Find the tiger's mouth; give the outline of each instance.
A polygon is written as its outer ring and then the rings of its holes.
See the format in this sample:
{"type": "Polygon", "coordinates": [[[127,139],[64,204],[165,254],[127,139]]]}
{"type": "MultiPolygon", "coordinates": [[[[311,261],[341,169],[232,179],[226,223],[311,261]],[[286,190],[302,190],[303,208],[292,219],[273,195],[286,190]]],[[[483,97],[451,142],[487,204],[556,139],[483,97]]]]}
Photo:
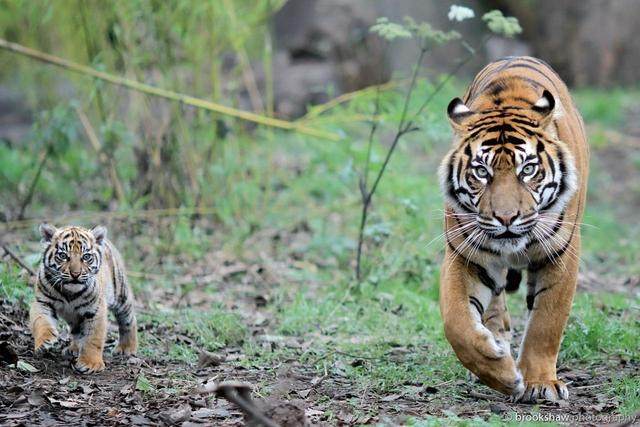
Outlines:
{"type": "Polygon", "coordinates": [[[521,234],[515,233],[509,230],[506,231],[500,234],[495,234],[491,236],[494,239],[499,239],[497,240],[504,239],[517,239],[521,238],[526,237],[526,234],[521,234]]]}

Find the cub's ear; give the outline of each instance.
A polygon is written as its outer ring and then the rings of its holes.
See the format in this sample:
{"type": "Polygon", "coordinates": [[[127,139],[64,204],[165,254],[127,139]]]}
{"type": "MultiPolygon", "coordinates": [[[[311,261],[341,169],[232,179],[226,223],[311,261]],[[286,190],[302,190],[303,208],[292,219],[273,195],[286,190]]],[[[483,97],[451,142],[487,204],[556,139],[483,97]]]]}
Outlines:
{"type": "Polygon", "coordinates": [[[39,226],[39,231],[42,237],[42,242],[45,243],[50,243],[53,237],[57,231],[56,227],[47,223],[41,223],[39,226]]]}
{"type": "Polygon", "coordinates": [[[93,228],[92,227],[91,231],[95,238],[98,245],[102,246],[107,235],[107,229],[103,226],[97,226],[93,228]]]}
{"type": "Polygon", "coordinates": [[[554,96],[547,90],[544,90],[543,94],[533,106],[533,110],[540,114],[540,121],[542,128],[548,124],[550,118],[553,117],[553,113],[556,103],[554,96]]]}
{"type": "Polygon", "coordinates": [[[447,108],[447,112],[452,128],[456,131],[461,130],[466,120],[475,114],[474,112],[469,109],[460,98],[454,98],[449,104],[447,108]]]}

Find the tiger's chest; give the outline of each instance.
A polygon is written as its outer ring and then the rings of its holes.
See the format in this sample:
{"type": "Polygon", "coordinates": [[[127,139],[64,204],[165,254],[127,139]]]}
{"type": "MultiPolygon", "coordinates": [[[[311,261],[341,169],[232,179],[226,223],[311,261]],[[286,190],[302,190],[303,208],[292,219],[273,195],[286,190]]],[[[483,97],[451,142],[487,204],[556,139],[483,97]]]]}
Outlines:
{"type": "Polygon", "coordinates": [[[84,320],[95,314],[99,306],[104,299],[100,288],[94,280],[92,282],[84,284],[75,283],[73,284],[66,284],[63,290],[56,291],[54,297],[51,302],[57,316],[65,321],[73,328],[78,325],[84,320]]]}

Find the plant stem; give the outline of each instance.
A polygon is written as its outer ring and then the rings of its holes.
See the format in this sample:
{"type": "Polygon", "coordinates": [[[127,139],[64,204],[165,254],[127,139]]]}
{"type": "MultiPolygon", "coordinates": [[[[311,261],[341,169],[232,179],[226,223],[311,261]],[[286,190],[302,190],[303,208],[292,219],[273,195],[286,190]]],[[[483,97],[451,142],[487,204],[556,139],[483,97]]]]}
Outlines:
{"type": "MultiPolygon", "coordinates": [[[[403,135],[416,129],[412,127],[414,121],[424,110],[455,74],[475,56],[475,50],[466,45],[468,55],[456,64],[434,89],[408,121],[407,116],[408,110],[417,79],[418,71],[428,50],[426,46],[421,46],[409,87],[406,93],[402,112],[396,133],[382,165],[370,190],[367,190],[367,179],[370,160],[371,141],[378,125],[377,121],[373,121],[365,166],[365,173],[364,178],[360,183],[360,191],[362,195],[362,207],[358,238],[355,273],[357,282],[361,282],[362,278],[361,266],[362,258],[362,250],[364,238],[364,231],[372,199],[384,174],[391,157],[403,135]]],[[[489,36],[487,36],[482,39],[481,46],[485,44],[489,36]]],[[[376,104],[376,111],[378,107],[376,104]]]]}
{"type": "Polygon", "coordinates": [[[364,231],[372,198],[386,169],[392,155],[395,150],[400,139],[404,134],[408,132],[411,126],[411,122],[405,123],[407,113],[419,70],[422,64],[427,49],[421,48],[418,56],[409,87],[406,94],[401,117],[397,130],[390,148],[370,190],[367,189],[371,149],[374,135],[378,125],[378,121],[374,118],[378,115],[379,103],[379,90],[376,99],[376,106],[374,112],[374,117],[370,134],[364,175],[360,187],[362,198],[361,220],[359,229],[355,271],[356,275],[356,279],[359,283],[362,278],[361,272],[362,248],[364,241],[364,231]]]}
{"type": "Polygon", "coordinates": [[[30,203],[33,197],[35,190],[37,184],[40,178],[42,171],[51,151],[49,145],[42,153],[40,157],[39,164],[35,175],[32,181],[30,186],[26,197],[21,205],[18,215],[17,219],[20,220],[24,219],[24,214],[27,207],[30,203]]]}

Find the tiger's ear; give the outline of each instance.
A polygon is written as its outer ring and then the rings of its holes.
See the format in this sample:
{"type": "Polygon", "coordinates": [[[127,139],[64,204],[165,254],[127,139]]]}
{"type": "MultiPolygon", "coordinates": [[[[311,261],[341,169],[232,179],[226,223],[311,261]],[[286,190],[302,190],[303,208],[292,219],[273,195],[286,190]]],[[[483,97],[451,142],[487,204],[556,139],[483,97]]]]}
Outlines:
{"type": "Polygon", "coordinates": [[[45,243],[50,243],[53,237],[57,231],[56,227],[47,223],[41,223],[39,226],[39,231],[42,237],[42,242],[45,243]]]}
{"type": "Polygon", "coordinates": [[[469,118],[475,114],[474,112],[469,109],[460,98],[454,98],[449,104],[447,108],[447,112],[452,128],[456,131],[462,130],[464,124],[469,118]]]}
{"type": "Polygon", "coordinates": [[[107,235],[107,229],[103,226],[97,226],[93,228],[92,227],[91,231],[95,238],[98,245],[102,246],[107,235]]]}
{"type": "Polygon", "coordinates": [[[546,127],[553,115],[553,113],[556,103],[554,96],[547,90],[544,91],[540,99],[533,105],[532,109],[537,112],[540,116],[540,127],[546,127]]]}

